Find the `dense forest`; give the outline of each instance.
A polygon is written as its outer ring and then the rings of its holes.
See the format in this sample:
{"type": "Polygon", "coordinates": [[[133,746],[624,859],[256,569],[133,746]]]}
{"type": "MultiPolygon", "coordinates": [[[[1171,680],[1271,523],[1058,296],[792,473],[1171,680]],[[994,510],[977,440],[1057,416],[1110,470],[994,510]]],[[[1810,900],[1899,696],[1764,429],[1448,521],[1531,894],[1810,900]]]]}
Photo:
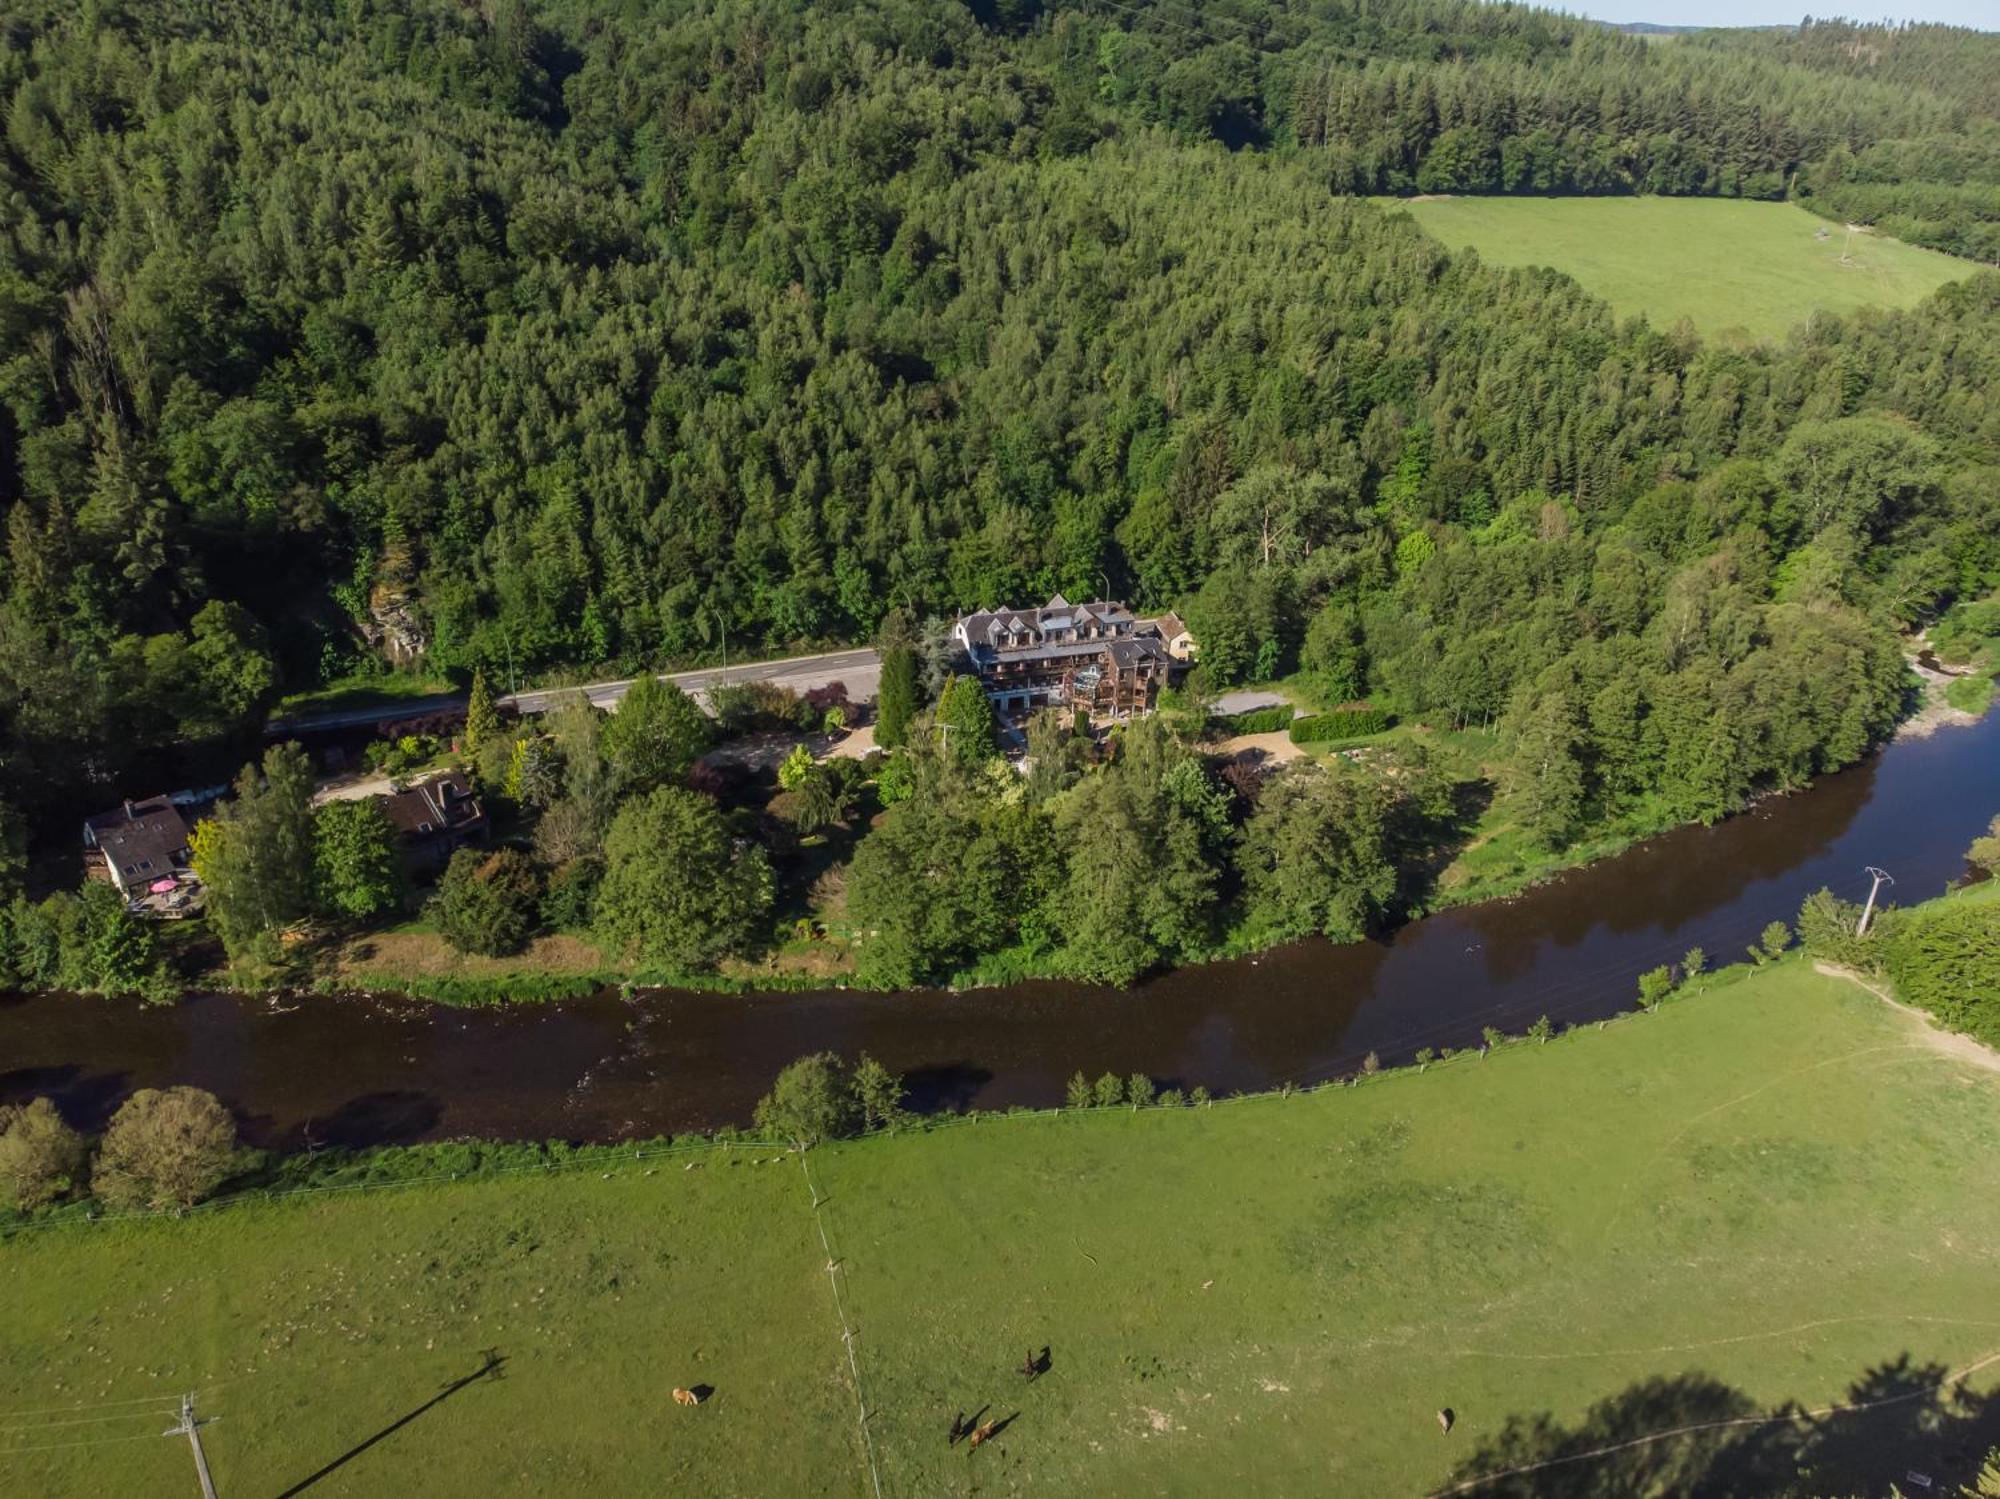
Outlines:
{"type": "Polygon", "coordinates": [[[1684,330],[1622,324],[1564,277],[1491,269],[1343,192],[1402,188],[1780,194],[1802,180],[1829,199],[1969,224],[1975,254],[1992,159],[1991,37],[1934,29],[1826,28],[1660,45],[1526,8],[1415,0],[1291,7],[866,0],[844,4],[344,0],[280,7],[235,0],[77,6],[30,0],[0,22],[0,329],[0,798],[32,805],[159,746],[254,726],[275,695],[394,661],[464,675],[648,664],[874,635],[892,607],[918,616],[1066,591],[1190,609],[1215,683],[1306,667],[1334,699],[1365,695],[1440,722],[1500,723],[1512,745],[1562,745],[1576,785],[1552,788],[1551,835],[1592,808],[1645,796],[1697,817],[1851,758],[1892,719],[1901,688],[1893,631],[2000,581],[2000,276],[1974,276],[1912,312],[1813,322],[1780,349],[1710,349],[1684,330]],[[1959,209],[1918,203],[1918,176],[1958,172],[1959,209]]]}

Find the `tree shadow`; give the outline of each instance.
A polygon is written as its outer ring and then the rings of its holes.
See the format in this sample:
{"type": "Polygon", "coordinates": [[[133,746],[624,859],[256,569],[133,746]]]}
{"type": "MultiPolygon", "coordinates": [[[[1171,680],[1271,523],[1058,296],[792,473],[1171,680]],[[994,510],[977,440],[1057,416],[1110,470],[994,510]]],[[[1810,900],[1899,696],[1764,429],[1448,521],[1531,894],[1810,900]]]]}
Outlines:
{"type": "Polygon", "coordinates": [[[1456,783],[1451,789],[1449,807],[1434,813],[1406,801],[1398,806],[1388,825],[1388,842],[1397,867],[1399,910],[1418,910],[1428,898],[1442,874],[1470,845],[1480,820],[1496,796],[1498,788],[1486,779],[1456,783]]]}
{"type": "Polygon", "coordinates": [[[359,1149],[376,1146],[410,1144],[427,1138],[441,1119],[440,1104],[432,1095],[412,1090],[381,1090],[351,1099],[313,1126],[313,1135],[321,1145],[359,1149]]]}
{"type": "Polygon", "coordinates": [[[100,1133],[132,1090],[129,1072],[86,1073],[80,1065],[63,1065],[22,1067],[0,1073],[0,1103],[25,1103],[36,1097],[49,1097],[70,1126],[89,1133],[100,1133]]]}
{"type": "Polygon", "coordinates": [[[993,1076],[992,1071],[964,1060],[918,1068],[904,1074],[905,1102],[912,1111],[924,1114],[965,1111],[993,1076]]]}
{"type": "Polygon", "coordinates": [[[1492,1499],[1632,1499],[1655,1495],[1767,1496],[1886,1492],[1893,1482],[1909,1486],[1919,1474],[1944,1493],[1976,1479],[1986,1452],[2000,1441],[2000,1398],[1970,1393],[1939,1364],[1915,1364],[1907,1353],[1864,1372],[1833,1407],[1816,1411],[1789,1404],[1762,1410],[1744,1393],[1704,1373],[1649,1377],[1594,1405],[1575,1425],[1563,1425],[1549,1412],[1513,1416],[1458,1465],[1442,1493],[1492,1499]]]}
{"type": "Polygon", "coordinates": [[[447,1384],[433,1396],[279,1494],[277,1499],[294,1499],[340,1468],[470,1385],[483,1380],[501,1377],[499,1373],[507,1358],[496,1349],[485,1350],[480,1368],[447,1384]]]}

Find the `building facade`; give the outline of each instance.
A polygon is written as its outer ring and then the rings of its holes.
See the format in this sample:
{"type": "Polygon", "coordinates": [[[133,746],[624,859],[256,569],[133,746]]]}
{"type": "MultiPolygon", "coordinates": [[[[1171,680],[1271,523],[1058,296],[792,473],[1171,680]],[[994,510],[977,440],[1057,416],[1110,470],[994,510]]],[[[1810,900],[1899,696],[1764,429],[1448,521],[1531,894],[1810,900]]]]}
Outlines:
{"type": "Polygon", "coordinates": [[[1123,719],[1150,711],[1176,665],[1154,622],[1138,620],[1122,602],[1071,603],[1059,594],[1039,608],[982,610],[956,620],[953,635],[966,667],[979,678],[1001,716],[1018,720],[1043,707],[1080,708],[1094,717],[1123,719]]]}

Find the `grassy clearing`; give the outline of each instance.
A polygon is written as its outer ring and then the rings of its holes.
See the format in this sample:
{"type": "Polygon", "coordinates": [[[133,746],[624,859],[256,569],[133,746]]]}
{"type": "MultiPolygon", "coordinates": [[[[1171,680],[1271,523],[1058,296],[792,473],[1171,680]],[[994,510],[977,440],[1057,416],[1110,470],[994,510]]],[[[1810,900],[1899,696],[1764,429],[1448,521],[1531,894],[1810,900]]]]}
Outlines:
{"type": "Polygon", "coordinates": [[[1687,317],[1705,335],[1775,340],[1815,311],[1845,313],[1864,307],[1905,307],[1977,268],[1962,260],[1874,234],[1852,235],[1793,204],[1713,199],[1630,197],[1582,198],[1450,197],[1383,204],[1407,209],[1428,232],[1450,246],[1471,246],[1488,262],[1509,266],[1552,265],[1608,301],[1620,317],[1641,314],[1662,330],[1687,317]]]}
{"type": "MultiPolygon", "coordinates": [[[[1912,1037],[1913,1019],[1795,962],[1717,981],[1647,1017],[1345,1089],[1181,1111],[1095,1112],[970,1123],[813,1152],[886,1493],[1421,1493],[1475,1461],[1512,1416],[1574,1424],[1592,1404],[1658,1378],[1672,1397],[1639,1402],[1629,1423],[1657,1431],[1675,1410],[1826,1402],[1901,1355],[1957,1370],[2000,1348],[2000,1078],[1939,1056],[1912,1037]],[[975,1457],[946,1443],[947,1419],[982,1407],[1019,1418],[975,1457]],[[1014,1369],[1045,1343],[1054,1367],[1031,1386],[1014,1369]],[[1449,1405],[1460,1424],[1443,1438],[1433,1412],[1449,1405]]],[[[150,1400],[196,1384],[222,1419],[209,1438],[223,1493],[278,1493],[422,1404],[497,1348],[503,1376],[468,1385],[315,1485],[314,1499],[374,1493],[870,1493],[825,1259],[797,1161],[715,1150],[692,1172],[670,1163],[245,1207],[184,1221],[26,1232],[0,1245],[0,1489],[46,1496],[166,1491],[185,1481],[186,1450],[149,1435],[163,1424],[150,1400]],[[700,1411],[675,1410],[668,1390],[701,1381],[717,1393],[700,1411]]],[[[1948,1430],[1863,1443],[1855,1460],[1947,1472],[1948,1430]]],[[[1972,1378],[1973,1399],[1990,1398],[1999,1364],[1972,1378]]]]}

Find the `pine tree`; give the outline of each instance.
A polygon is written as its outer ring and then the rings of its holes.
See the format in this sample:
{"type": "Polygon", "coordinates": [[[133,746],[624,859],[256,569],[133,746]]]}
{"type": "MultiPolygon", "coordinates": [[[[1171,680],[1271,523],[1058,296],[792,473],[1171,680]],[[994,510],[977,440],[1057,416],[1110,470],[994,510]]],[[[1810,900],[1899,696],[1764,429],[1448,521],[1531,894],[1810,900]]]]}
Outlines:
{"type": "Polygon", "coordinates": [[[905,742],[909,724],[918,707],[918,665],[915,651],[904,644],[885,648],[881,655],[881,670],[875,740],[882,748],[897,748],[905,742]]]}
{"type": "Polygon", "coordinates": [[[469,694],[463,741],[466,757],[476,759],[481,749],[498,735],[500,731],[498,715],[482,669],[475,669],[469,694]]]}

